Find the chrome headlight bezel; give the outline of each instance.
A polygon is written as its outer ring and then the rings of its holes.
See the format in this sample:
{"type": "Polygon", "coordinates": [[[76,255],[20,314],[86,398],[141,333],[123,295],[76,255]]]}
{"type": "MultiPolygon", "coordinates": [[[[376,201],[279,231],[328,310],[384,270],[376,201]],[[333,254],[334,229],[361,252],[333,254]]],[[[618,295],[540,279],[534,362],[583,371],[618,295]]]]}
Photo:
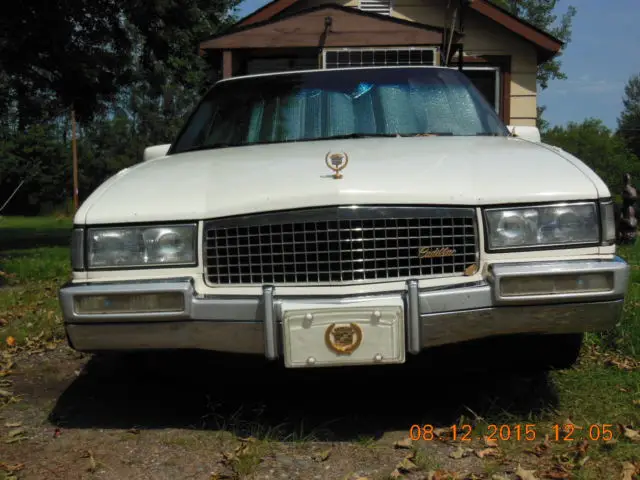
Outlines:
{"type": "Polygon", "coordinates": [[[604,237],[607,218],[603,215],[603,211],[610,199],[605,200],[575,201],[530,204],[505,205],[486,207],[482,211],[485,251],[489,253],[517,252],[562,249],[595,247],[611,244],[611,240],[604,237]],[[491,213],[504,212],[515,212],[528,211],[534,213],[549,209],[558,209],[563,208],[570,209],[576,207],[593,207],[593,237],[582,241],[548,242],[541,243],[537,242],[522,243],[517,245],[495,246],[492,243],[491,223],[489,217],[491,213]]]}
{"type": "Polygon", "coordinates": [[[198,240],[198,222],[166,223],[152,224],[94,225],[74,228],[72,239],[72,267],[74,271],[114,271],[147,269],[197,267],[199,261],[198,240]],[[130,252],[134,261],[120,264],[112,263],[96,266],[91,261],[93,242],[91,236],[98,233],[116,233],[125,234],[135,239],[139,248],[138,252],[130,252]],[[158,247],[148,238],[149,233],[168,234],[187,230],[181,235],[186,238],[186,249],[188,260],[181,259],[160,261],[157,249],[154,253],[151,248],[158,247]],[[156,254],[155,258],[152,253],[156,254]]]}

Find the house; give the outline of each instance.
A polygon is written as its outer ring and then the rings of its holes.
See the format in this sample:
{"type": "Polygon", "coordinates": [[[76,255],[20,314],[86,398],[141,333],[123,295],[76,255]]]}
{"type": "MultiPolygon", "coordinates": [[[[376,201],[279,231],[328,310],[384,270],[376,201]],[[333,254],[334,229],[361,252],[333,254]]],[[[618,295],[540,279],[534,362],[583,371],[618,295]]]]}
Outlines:
{"type": "Polygon", "coordinates": [[[223,77],[287,70],[385,65],[436,65],[462,69],[493,106],[506,124],[535,126],[537,114],[536,70],[538,66],[558,54],[563,46],[561,41],[514,16],[486,0],[335,0],[332,4],[324,0],[273,0],[237,23],[225,32],[205,40],[200,45],[201,53],[211,56],[221,67],[223,77]]]}

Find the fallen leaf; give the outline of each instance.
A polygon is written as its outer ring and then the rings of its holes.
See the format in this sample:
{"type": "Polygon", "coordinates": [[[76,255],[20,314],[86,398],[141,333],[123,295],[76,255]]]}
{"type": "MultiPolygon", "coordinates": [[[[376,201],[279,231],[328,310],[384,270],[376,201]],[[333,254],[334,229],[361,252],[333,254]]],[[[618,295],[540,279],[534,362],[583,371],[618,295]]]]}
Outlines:
{"type": "Polygon", "coordinates": [[[623,462],[622,466],[621,479],[622,480],[634,480],[634,478],[633,477],[636,471],[636,467],[633,463],[627,462],[623,462]]]}
{"type": "Polygon", "coordinates": [[[571,473],[563,465],[557,465],[543,474],[543,477],[548,479],[559,480],[571,478],[571,473]]]}
{"type": "Polygon", "coordinates": [[[527,470],[523,469],[519,464],[518,466],[515,473],[519,480],[540,480],[535,475],[535,471],[533,470],[527,470]]]}
{"type": "Polygon", "coordinates": [[[26,429],[24,428],[17,428],[10,430],[7,435],[11,438],[24,434],[26,431],[26,429]]]}
{"type": "Polygon", "coordinates": [[[127,434],[128,433],[136,435],[140,433],[140,431],[139,429],[134,427],[127,430],[127,434]]]}
{"type": "Polygon", "coordinates": [[[483,436],[484,443],[486,447],[497,447],[498,445],[498,441],[496,438],[492,438],[488,436],[484,435],[486,436],[483,436]]]}
{"type": "Polygon", "coordinates": [[[410,457],[406,457],[396,465],[396,470],[397,470],[401,473],[408,473],[417,469],[418,468],[416,464],[412,461],[410,457]]]}
{"type": "Polygon", "coordinates": [[[433,432],[435,436],[439,438],[442,437],[446,436],[451,430],[450,426],[445,428],[443,427],[440,428],[437,428],[433,429],[433,432]]]}
{"type": "Polygon", "coordinates": [[[7,390],[1,389],[0,390],[0,397],[11,397],[12,395],[12,393],[7,390]]]}
{"type": "Polygon", "coordinates": [[[459,478],[459,476],[457,473],[445,470],[438,470],[436,471],[435,471],[433,476],[430,480],[451,480],[459,478]]]}
{"type": "Polygon", "coordinates": [[[413,442],[411,438],[407,437],[407,438],[394,442],[394,448],[401,449],[407,449],[411,448],[413,442]]]}
{"type": "Polygon", "coordinates": [[[89,464],[88,471],[92,473],[96,471],[97,467],[97,464],[91,450],[90,449],[87,453],[89,464]]]}
{"type": "Polygon", "coordinates": [[[15,338],[13,336],[9,336],[6,338],[6,342],[7,346],[11,347],[15,346],[16,342],[15,338]]]}
{"type": "Polygon", "coordinates": [[[449,457],[455,459],[460,459],[466,456],[471,452],[474,450],[460,446],[458,448],[453,451],[449,453],[449,457]]]}
{"type": "Polygon", "coordinates": [[[498,474],[494,474],[493,476],[492,474],[491,480],[509,480],[508,478],[502,475],[498,474]]]}
{"type": "Polygon", "coordinates": [[[606,365],[615,367],[621,370],[630,371],[634,370],[637,366],[633,360],[625,358],[617,359],[611,358],[606,361],[606,365]]]}
{"type": "Polygon", "coordinates": [[[640,434],[637,430],[633,430],[623,425],[619,425],[622,432],[624,436],[633,442],[640,442],[640,434]]]}
{"type": "Polygon", "coordinates": [[[475,454],[480,458],[489,457],[494,457],[499,455],[500,453],[498,449],[494,447],[490,447],[490,448],[481,449],[479,450],[475,450],[475,454]]]}
{"type": "Polygon", "coordinates": [[[551,444],[549,439],[549,435],[545,435],[545,439],[541,442],[537,444],[536,444],[532,450],[527,450],[527,453],[532,453],[538,457],[542,456],[551,449],[551,444]]]}
{"type": "Polygon", "coordinates": [[[583,440],[579,442],[579,443],[575,445],[574,450],[575,450],[578,457],[581,458],[585,457],[587,451],[589,447],[589,443],[587,440],[583,440]]]}
{"type": "Polygon", "coordinates": [[[332,449],[327,449],[312,456],[312,459],[317,462],[321,462],[325,461],[330,457],[332,449]]]}
{"type": "Polygon", "coordinates": [[[22,426],[22,422],[18,421],[14,422],[6,422],[4,425],[5,427],[10,428],[16,428],[22,426]]]}
{"type": "Polygon", "coordinates": [[[5,442],[6,444],[10,444],[19,442],[24,440],[28,440],[26,436],[19,435],[21,436],[17,436],[6,439],[5,442]]]}
{"type": "Polygon", "coordinates": [[[636,399],[635,401],[634,399],[632,403],[635,405],[636,405],[640,406],[640,399],[636,399]]]}
{"type": "Polygon", "coordinates": [[[6,472],[13,473],[21,470],[25,467],[25,463],[12,464],[8,464],[4,462],[0,462],[0,470],[4,470],[6,472]]]}

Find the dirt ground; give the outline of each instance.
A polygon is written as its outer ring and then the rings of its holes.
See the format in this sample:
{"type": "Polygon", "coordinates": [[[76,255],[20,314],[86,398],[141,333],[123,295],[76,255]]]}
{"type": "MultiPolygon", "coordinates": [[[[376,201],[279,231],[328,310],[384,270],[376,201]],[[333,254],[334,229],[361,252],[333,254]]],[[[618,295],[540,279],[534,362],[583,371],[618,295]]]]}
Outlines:
{"type": "Polygon", "coordinates": [[[108,356],[83,355],[62,345],[41,353],[18,353],[12,358],[13,366],[4,381],[14,398],[0,410],[0,461],[6,478],[33,479],[211,479],[224,478],[298,479],[372,479],[395,478],[418,479],[528,479],[525,472],[516,477],[517,468],[540,468],[538,457],[527,453],[508,455],[508,446],[489,449],[480,436],[473,442],[453,442],[442,432],[442,439],[409,441],[411,426],[429,424],[443,429],[459,422],[472,423],[482,421],[477,412],[504,411],[517,416],[535,415],[542,407],[554,406],[553,384],[547,376],[456,375],[449,373],[438,376],[423,368],[404,367],[315,370],[288,370],[261,360],[194,352],[108,356]]]}

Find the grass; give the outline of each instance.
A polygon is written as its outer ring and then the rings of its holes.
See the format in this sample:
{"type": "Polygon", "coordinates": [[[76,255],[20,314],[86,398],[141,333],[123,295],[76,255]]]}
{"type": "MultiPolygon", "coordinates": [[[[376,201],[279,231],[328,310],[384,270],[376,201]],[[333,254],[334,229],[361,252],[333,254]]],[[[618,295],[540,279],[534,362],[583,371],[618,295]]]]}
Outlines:
{"type": "Polygon", "coordinates": [[[70,276],[70,262],[68,246],[70,239],[71,218],[29,217],[1,217],[0,222],[0,284],[5,283],[5,287],[0,287],[0,340],[4,346],[8,337],[13,337],[19,345],[36,341],[41,343],[63,338],[62,320],[57,297],[58,289],[70,276]]]}
{"type": "MultiPolygon", "coordinates": [[[[547,434],[553,435],[553,425],[571,422],[585,428],[574,435],[576,441],[588,437],[590,425],[611,425],[619,441],[611,445],[604,445],[602,441],[591,442],[588,462],[574,470],[574,478],[585,479],[618,478],[621,463],[625,461],[640,461],[640,448],[619,434],[619,424],[640,429],[640,370],[619,368],[607,361],[612,359],[622,361],[626,358],[640,359],[640,240],[634,247],[621,247],[618,253],[632,265],[632,275],[626,304],[621,322],[613,331],[587,335],[584,353],[578,365],[573,369],[552,373],[550,377],[560,399],[558,406],[533,418],[504,411],[476,412],[485,419],[476,425],[475,430],[486,428],[488,424],[535,424],[539,442],[547,434]]],[[[7,338],[13,336],[18,346],[45,345],[64,337],[57,297],[58,289],[70,276],[68,245],[72,221],[67,218],[0,218],[0,270],[6,285],[0,289],[0,349],[6,348],[7,338]]],[[[233,469],[242,472],[254,470],[257,456],[253,449],[233,458],[233,469]]],[[[532,447],[532,442],[509,442],[503,446],[509,456],[515,456],[532,447]]],[[[560,463],[574,442],[551,442],[555,461],[560,463]]],[[[253,428],[247,427],[251,434],[257,433],[257,437],[278,437],[253,428]]],[[[493,459],[486,459],[486,472],[492,472],[498,468],[493,459]]],[[[368,448],[373,441],[365,436],[354,442],[368,448]]],[[[431,466],[437,459],[420,457],[419,462],[431,466]]]]}

